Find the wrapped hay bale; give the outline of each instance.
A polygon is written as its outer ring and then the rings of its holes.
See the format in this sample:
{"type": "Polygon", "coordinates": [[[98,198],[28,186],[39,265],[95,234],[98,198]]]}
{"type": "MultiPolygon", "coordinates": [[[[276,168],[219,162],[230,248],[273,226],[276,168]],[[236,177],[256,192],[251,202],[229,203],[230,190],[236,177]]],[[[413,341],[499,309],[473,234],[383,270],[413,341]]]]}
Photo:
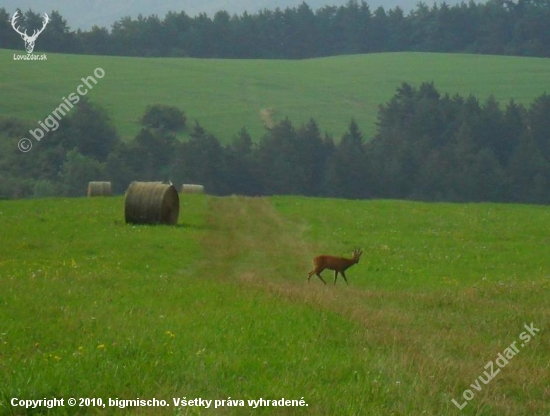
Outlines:
{"type": "Polygon", "coordinates": [[[203,185],[193,184],[183,184],[181,189],[181,193],[184,194],[189,194],[204,193],[204,187],[203,185]]]}
{"type": "Polygon", "coordinates": [[[177,223],[179,212],[179,197],[175,187],[171,185],[153,182],[132,182],[126,192],[125,203],[125,219],[126,223],[142,224],[164,224],[173,225],[177,223]]]}
{"type": "Polygon", "coordinates": [[[92,181],[88,183],[87,194],[88,197],[103,196],[113,196],[111,182],[92,181]]]}

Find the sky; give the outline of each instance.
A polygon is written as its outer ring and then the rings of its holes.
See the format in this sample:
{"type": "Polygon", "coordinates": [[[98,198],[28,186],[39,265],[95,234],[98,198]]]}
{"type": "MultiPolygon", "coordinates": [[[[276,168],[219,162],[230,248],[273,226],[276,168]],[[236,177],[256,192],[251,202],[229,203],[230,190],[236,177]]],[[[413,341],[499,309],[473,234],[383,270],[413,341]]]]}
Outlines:
{"type": "MultiPolygon", "coordinates": [[[[183,10],[191,17],[203,12],[212,17],[218,10],[225,10],[231,14],[241,15],[244,11],[255,13],[263,9],[273,10],[276,8],[297,7],[303,0],[172,0],[160,1],[138,0],[115,1],[111,0],[3,0],[0,6],[6,9],[11,16],[18,7],[24,12],[30,9],[37,13],[48,13],[54,10],[59,12],[67,22],[71,30],[81,29],[88,30],[94,25],[110,29],[113,23],[126,16],[136,18],[140,13],[145,16],[156,14],[163,19],[168,11],[179,12],[183,10]]],[[[419,0],[369,0],[368,3],[372,11],[382,5],[386,10],[399,6],[407,13],[415,7],[419,0]]],[[[344,5],[349,0],[310,0],[306,2],[314,11],[327,5],[344,5]]],[[[461,2],[458,0],[450,0],[446,3],[451,5],[461,2]]],[[[430,6],[434,5],[434,1],[425,1],[430,6]]]]}

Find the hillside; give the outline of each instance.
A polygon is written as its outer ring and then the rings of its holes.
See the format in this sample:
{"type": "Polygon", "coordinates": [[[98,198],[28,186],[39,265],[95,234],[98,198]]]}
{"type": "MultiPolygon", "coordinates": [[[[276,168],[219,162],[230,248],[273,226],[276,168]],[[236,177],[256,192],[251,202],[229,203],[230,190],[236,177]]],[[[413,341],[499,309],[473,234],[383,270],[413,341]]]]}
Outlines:
{"type": "MultiPolygon", "coordinates": [[[[96,398],[93,406],[54,408],[47,414],[114,413],[114,409],[97,401],[141,399],[167,400],[165,408],[130,407],[115,414],[199,414],[203,410],[177,406],[172,399],[243,400],[243,405],[217,407],[211,414],[235,415],[254,412],[246,400],[302,400],[308,405],[297,408],[262,408],[264,414],[332,415],[336,414],[417,415],[459,415],[453,399],[465,407],[459,414],[492,416],[547,415],[550,410],[548,394],[550,261],[546,251],[550,219],[547,207],[487,204],[431,204],[394,201],[356,201],[292,197],[256,198],[193,196],[182,195],[179,226],[130,226],[123,223],[123,198],[44,199],[0,202],[0,414],[26,414],[22,407],[9,407],[13,397],[22,400],[79,397],[96,398]],[[317,279],[306,283],[312,257],[321,252],[344,256],[355,247],[365,248],[361,261],[346,272],[350,284],[324,285],[317,279]],[[478,378],[514,342],[519,352],[485,385],[478,378]],[[541,329],[526,341],[525,324],[541,329]],[[467,389],[473,390],[469,399],[462,398],[467,389]]],[[[323,273],[330,283],[330,270],[323,273]]]]}
{"type": "Polygon", "coordinates": [[[315,118],[323,130],[338,138],[346,129],[353,116],[367,137],[374,133],[378,105],[388,100],[403,81],[417,85],[425,81],[433,81],[439,90],[451,94],[474,94],[482,100],[492,94],[502,103],[512,99],[527,104],[535,97],[550,89],[550,59],[415,53],[397,53],[345,56],[297,61],[265,60],[219,60],[164,58],[153,59],[47,54],[49,60],[33,62],[14,60],[12,55],[23,51],[0,50],[0,60],[5,63],[0,68],[0,109],[3,114],[35,121],[42,120],[63,102],[61,98],[75,92],[83,77],[91,76],[95,68],[103,68],[106,74],[87,95],[110,112],[120,134],[125,138],[132,138],[139,129],[137,120],[148,104],[157,103],[176,105],[185,111],[190,121],[196,119],[223,142],[229,140],[241,127],[246,126],[257,141],[264,130],[262,116],[278,120],[288,117],[296,124],[315,118]]]}

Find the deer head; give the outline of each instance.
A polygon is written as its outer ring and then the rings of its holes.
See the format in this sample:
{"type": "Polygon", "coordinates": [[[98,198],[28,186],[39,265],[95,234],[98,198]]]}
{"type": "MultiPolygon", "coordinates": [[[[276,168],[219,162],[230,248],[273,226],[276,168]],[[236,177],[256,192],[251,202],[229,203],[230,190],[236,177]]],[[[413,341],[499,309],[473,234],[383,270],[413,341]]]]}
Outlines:
{"type": "Polygon", "coordinates": [[[359,260],[360,257],[363,252],[363,250],[358,249],[354,249],[352,253],[353,259],[354,261],[355,259],[358,264],[359,260]]]}
{"type": "Polygon", "coordinates": [[[16,22],[18,15],[18,10],[12,17],[11,23],[14,30],[19,34],[20,34],[25,43],[26,50],[29,54],[33,52],[36,40],[39,35],[45,28],[49,21],[49,17],[45,12],[44,14],[43,23],[43,27],[39,30],[34,30],[32,36],[28,36],[25,29],[24,33],[19,30],[19,27],[16,27],[16,22]]]}

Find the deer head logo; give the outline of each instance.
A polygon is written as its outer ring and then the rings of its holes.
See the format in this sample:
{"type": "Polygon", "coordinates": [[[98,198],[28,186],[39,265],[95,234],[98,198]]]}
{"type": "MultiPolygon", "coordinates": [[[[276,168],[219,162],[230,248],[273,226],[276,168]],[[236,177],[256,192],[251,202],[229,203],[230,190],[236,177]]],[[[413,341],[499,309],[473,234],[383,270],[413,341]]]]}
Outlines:
{"type": "Polygon", "coordinates": [[[18,11],[16,11],[11,20],[11,24],[14,30],[19,34],[20,34],[25,43],[25,47],[28,54],[32,53],[34,49],[36,39],[45,28],[49,21],[49,17],[45,12],[44,14],[43,23],[43,27],[39,30],[34,30],[32,36],[28,36],[26,32],[21,32],[17,26],[16,28],[16,22],[18,15],[18,11]]]}

